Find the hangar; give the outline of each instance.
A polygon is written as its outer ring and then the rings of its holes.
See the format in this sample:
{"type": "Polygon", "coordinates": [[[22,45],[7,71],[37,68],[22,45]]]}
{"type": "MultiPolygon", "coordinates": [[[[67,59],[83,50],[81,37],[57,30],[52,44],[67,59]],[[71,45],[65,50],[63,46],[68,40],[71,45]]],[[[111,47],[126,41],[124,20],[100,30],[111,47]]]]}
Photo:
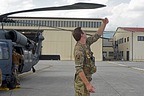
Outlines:
{"type": "MultiPolygon", "coordinates": [[[[70,18],[44,17],[9,17],[12,19],[18,21],[15,23],[6,23],[2,25],[4,25],[4,29],[14,29],[26,35],[28,38],[33,39],[37,33],[38,32],[42,32],[43,35],[45,39],[42,43],[41,55],[41,59],[46,59],[50,60],[51,59],[70,60],[74,60],[73,55],[73,51],[75,43],[76,43],[72,36],[72,31],[77,27],[82,27],[82,29],[86,32],[90,34],[94,34],[101,25],[102,21],[100,18],[70,18]]],[[[98,41],[91,46],[92,50],[93,51],[97,61],[101,61],[103,60],[102,49],[102,41],[101,37],[98,41]]]]}

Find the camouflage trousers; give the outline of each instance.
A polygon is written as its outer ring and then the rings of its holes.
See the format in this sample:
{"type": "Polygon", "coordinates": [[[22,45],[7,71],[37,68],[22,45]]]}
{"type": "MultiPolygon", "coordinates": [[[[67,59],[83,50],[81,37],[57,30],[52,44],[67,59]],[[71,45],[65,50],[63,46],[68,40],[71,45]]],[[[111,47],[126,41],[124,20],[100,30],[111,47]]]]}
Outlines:
{"type": "Polygon", "coordinates": [[[75,96],[90,96],[90,92],[88,91],[85,85],[82,81],[79,76],[75,76],[74,84],[75,92],[75,96]]]}

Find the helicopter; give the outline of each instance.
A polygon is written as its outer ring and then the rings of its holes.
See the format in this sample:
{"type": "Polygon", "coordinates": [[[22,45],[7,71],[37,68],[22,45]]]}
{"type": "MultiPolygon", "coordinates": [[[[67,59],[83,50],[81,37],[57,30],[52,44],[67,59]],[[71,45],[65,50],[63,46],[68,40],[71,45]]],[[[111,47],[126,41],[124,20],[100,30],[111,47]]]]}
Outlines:
{"type": "Polygon", "coordinates": [[[5,30],[3,27],[3,23],[5,23],[18,22],[15,20],[9,19],[9,17],[7,16],[20,13],[30,12],[45,11],[64,10],[84,9],[92,9],[104,7],[106,6],[102,4],[90,3],[85,3],[79,2],[81,3],[76,3],[71,5],[67,5],[61,6],[52,7],[38,8],[26,10],[16,11],[0,15],[0,20],[2,27],[0,30],[0,87],[4,87],[2,86],[5,82],[7,88],[12,89],[16,88],[16,78],[14,74],[15,70],[17,74],[22,74],[26,72],[28,72],[32,70],[34,72],[36,71],[34,67],[37,64],[39,60],[40,55],[40,51],[42,47],[42,42],[44,39],[41,32],[37,32],[37,34],[35,40],[31,40],[21,33],[13,29],[14,30],[5,30]],[[21,60],[21,64],[17,66],[16,67],[13,63],[13,50],[19,54],[21,57],[22,55],[23,60],[21,60]]]}

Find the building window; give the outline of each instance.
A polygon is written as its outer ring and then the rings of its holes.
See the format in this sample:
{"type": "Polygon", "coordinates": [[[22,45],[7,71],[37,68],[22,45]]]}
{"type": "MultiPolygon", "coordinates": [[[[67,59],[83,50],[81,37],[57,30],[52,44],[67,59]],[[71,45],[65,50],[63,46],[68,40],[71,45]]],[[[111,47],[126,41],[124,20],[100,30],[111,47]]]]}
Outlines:
{"type": "Polygon", "coordinates": [[[120,42],[118,44],[124,43],[123,42],[123,38],[121,38],[117,41],[120,42]]]}
{"type": "Polygon", "coordinates": [[[52,21],[48,21],[48,26],[51,27],[52,27],[52,21]]]}
{"type": "Polygon", "coordinates": [[[105,51],[103,51],[103,56],[106,57],[107,57],[107,52],[105,51]]]}
{"type": "Polygon", "coordinates": [[[97,22],[94,22],[93,25],[94,28],[97,28],[97,22]]]}
{"type": "Polygon", "coordinates": [[[127,42],[129,42],[129,37],[127,37],[127,42]]]}
{"type": "Polygon", "coordinates": [[[144,41],[144,36],[138,36],[137,39],[139,41],[144,41]]]}
{"type": "Polygon", "coordinates": [[[60,27],[60,21],[57,21],[57,26],[60,27]]]}
{"type": "Polygon", "coordinates": [[[78,27],[91,28],[99,28],[100,27],[102,22],[90,20],[91,21],[83,21],[81,20],[82,21],[75,20],[77,21],[72,20],[74,21],[70,20],[72,21],[68,20],[63,21],[65,20],[40,20],[36,19],[32,20],[20,20],[22,19],[18,20],[17,18],[17,23],[8,23],[4,25],[7,26],[40,26],[55,27],[76,27],[80,26],[78,27]]]}
{"type": "Polygon", "coordinates": [[[83,23],[84,22],[80,21],[80,26],[83,27],[83,23]]]}
{"type": "Polygon", "coordinates": [[[109,52],[109,57],[115,56],[114,55],[114,53],[113,52],[109,52]]]}
{"type": "Polygon", "coordinates": [[[103,59],[104,61],[107,57],[107,52],[105,51],[103,51],[103,59]]]}
{"type": "Polygon", "coordinates": [[[101,25],[101,22],[97,22],[97,27],[98,29],[101,25]]]}
{"type": "Polygon", "coordinates": [[[123,38],[121,38],[121,43],[123,43],[123,38]]]}
{"type": "Polygon", "coordinates": [[[88,25],[88,27],[91,27],[91,22],[89,20],[88,25]]]}
{"type": "Polygon", "coordinates": [[[71,27],[75,27],[75,24],[73,20],[71,23],[71,27]]]}
{"type": "Polygon", "coordinates": [[[120,44],[120,38],[118,41],[118,44],[120,44]]]}
{"type": "Polygon", "coordinates": [[[91,22],[91,28],[94,28],[94,22],[91,22]]]}
{"type": "Polygon", "coordinates": [[[74,27],[78,26],[78,22],[76,21],[75,20],[74,27]]]}
{"type": "Polygon", "coordinates": [[[88,22],[85,22],[85,27],[88,27],[88,22]]]}
{"type": "Polygon", "coordinates": [[[126,42],[126,38],[124,38],[124,42],[126,42]]]}

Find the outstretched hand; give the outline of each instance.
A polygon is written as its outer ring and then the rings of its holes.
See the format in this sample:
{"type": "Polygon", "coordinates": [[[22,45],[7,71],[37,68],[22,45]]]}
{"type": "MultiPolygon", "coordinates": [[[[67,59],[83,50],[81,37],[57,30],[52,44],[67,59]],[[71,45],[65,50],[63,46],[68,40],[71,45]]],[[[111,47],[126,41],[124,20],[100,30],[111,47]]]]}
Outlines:
{"type": "Polygon", "coordinates": [[[95,88],[90,84],[89,83],[86,87],[89,92],[91,93],[95,93],[94,89],[95,91],[95,88]]]}

